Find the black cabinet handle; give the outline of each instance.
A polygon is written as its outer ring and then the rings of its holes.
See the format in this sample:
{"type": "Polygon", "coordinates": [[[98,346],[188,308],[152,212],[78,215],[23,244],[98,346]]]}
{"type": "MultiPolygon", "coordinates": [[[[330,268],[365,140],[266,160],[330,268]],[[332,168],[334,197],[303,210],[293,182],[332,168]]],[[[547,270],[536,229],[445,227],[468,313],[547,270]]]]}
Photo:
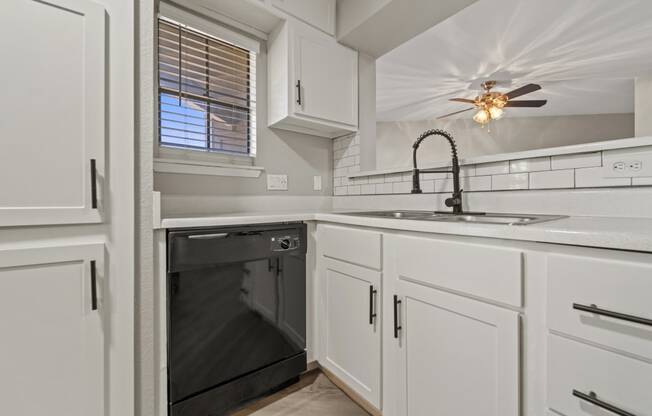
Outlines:
{"type": "Polygon", "coordinates": [[[91,259],[90,264],[91,287],[91,310],[97,310],[97,288],[96,265],[96,261],[91,259]]]}
{"type": "Polygon", "coordinates": [[[620,416],[637,416],[632,413],[628,412],[610,404],[599,399],[596,393],[592,391],[586,394],[574,389],[572,394],[580,399],[620,416]]]}
{"type": "Polygon", "coordinates": [[[394,326],[394,338],[398,338],[398,331],[402,329],[402,328],[403,327],[398,324],[398,307],[402,302],[403,301],[399,300],[397,295],[393,295],[393,304],[394,326]]]}
{"type": "Polygon", "coordinates": [[[573,303],[573,309],[592,313],[630,322],[648,326],[652,326],[652,320],[640,317],[607,310],[599,308],[594,304],[589,305],[589,306],[576,303],[573,303]]]}
{"type": "Polygon", "coordinates": [[[97,187],[96,178],[97,174],[96,169],[96,159],[90,159],[90,163],[91,185],[91,209],[97,209],[97,187]]]}
{"type": "Polygon", "coordinates": [[[369,285],[369,324],[372,326],[377,315],[375,312],[374,303],[374,299],[375,295],[377,292],[377,290],[375,290],[373,285],[369,285]]]}
{"type": "Polygon", "coordinates": [[[297,94],[297,99],[296,101],[298,105],[302,105],[301,88],[301,82],[299,79],[296,84],[297,94]]]}

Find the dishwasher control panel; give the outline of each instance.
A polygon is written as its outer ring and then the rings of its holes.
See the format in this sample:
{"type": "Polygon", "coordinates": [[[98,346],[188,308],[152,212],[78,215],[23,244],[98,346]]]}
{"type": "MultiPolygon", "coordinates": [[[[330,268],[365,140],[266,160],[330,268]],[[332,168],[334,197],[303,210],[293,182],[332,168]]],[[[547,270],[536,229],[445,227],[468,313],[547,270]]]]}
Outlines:
{"type": "Polygon", "coordinates": [[[285,251],[297,249],[301,246],[300,241],[299,235],[280,235],[271,237],[271,251],[285,251]]]}

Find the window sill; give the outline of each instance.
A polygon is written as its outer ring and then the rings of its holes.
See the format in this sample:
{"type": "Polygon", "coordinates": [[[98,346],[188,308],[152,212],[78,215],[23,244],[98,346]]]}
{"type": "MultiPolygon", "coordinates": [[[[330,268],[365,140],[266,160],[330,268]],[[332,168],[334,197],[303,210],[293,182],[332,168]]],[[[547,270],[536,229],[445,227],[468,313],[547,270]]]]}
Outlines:
{"type": "Polygon", "coordinates": [[[218,163],[214,163],[202,161],[193,161],[178,159],[156,158],[154,161],[154,171],[158,173],[172,173],[198,175],[237,177],[258,178],[264,170],[264,167],[242,165],[218,163]]]}

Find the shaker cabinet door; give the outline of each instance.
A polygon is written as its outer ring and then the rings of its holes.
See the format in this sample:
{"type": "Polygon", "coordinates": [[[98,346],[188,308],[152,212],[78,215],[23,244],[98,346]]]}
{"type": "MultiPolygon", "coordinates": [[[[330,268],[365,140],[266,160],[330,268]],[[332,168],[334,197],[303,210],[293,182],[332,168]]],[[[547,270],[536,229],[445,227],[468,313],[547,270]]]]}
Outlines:
{"type": "Polygon", "coordinates": [[[351,126],[358,126],[358,57],[357,52],[336,42],[327,36],[297,25],[296,29],[295,46],[295,106],[297,114],[328,122],[333,122],[351,126]]]}
{"type": "Polygon", "coordinates": [[[396,337],[391,334],[396,357],[394,362],[397,368],[395,373],[390,369],[383,373],[395,378],[395,391],[397,404],[395,416],[471,415],[500,416],[519,416],[519,320],[518,313],[452,294],[401,281],[398,285],[396,301],[396,337]]]}
{"type": "Polygon", "coordinates": [[[101,287],[104,280],[104,244],[85,244],[66,246],[0,250],[0,400],[3,414],[17,416],[52,415],[79,416],[99,416],[105,414],[105,369],[102,293],[101,287]]]}
{"type": "Polygon", "coordinates": [[[100,194],[104,168],[105,114],[105,10],[99,4],[86,0],[3,0],[0,4],[0,47],[3,63],[0,67],[0,78],[3,82],[0,112],[2,119],[0,123],[0,226],[88,223],[101,222],[101,202],[100,194]]]}
{"type": "Polygon", "coordinates": [[[320,363],[362,397],[376,408],[380,408],[381,363],[380,282],[380,272],[343,262],[322,257],[320,269],[322,317],[321,351],[320,363]]]}

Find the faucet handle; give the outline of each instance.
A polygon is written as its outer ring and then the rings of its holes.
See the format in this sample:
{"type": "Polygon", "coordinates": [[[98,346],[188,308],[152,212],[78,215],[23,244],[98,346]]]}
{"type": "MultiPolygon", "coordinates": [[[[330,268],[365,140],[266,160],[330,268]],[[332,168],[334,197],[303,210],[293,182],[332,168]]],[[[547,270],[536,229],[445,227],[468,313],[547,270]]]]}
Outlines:
{"type": "Polygon", "coordinates": [[[451,198],[447,198],[444,202],[447,207],[461,207],[462,203],[462,196],[461,196],[463,191],[461,188],[458,193],[453,193],[453,194],[451,198]]]}

